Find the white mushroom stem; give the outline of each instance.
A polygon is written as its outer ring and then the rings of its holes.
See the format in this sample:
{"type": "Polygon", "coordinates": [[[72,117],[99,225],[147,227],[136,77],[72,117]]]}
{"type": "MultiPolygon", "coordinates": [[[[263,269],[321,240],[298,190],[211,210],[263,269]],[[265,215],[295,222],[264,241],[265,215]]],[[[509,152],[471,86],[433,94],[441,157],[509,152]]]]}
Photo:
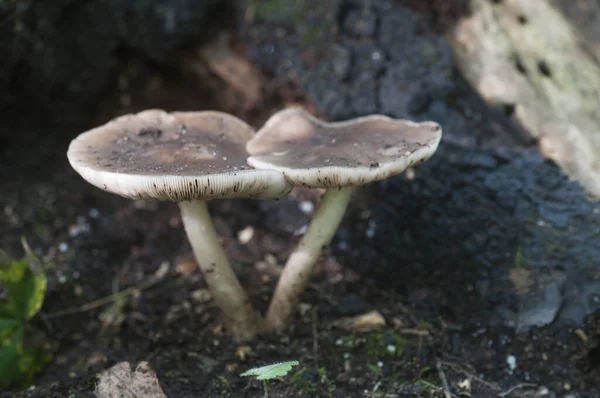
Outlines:
{"type": "Polygon", "coordinates": [[[178,202],[184,227],[196,258],[216,304],[225,316],[227,328],[237,341],[246,341],[252,339],[260,330],[262,326],[262,320],[260,314],[255,311],[246,293],[235,274],[220,243],[209,213],[206,201],[201,200],[178,202]]]}
{"type": "Polygon", "coordinates": [[[324,195],[318,210],[296,248],[289,258],[283,270],[278,282],[266,316],[266,331],[280,331],[286,327],[296,310],[302,296],[311,278],[314,266],[319,259],[323,251],[330,243],[337,230],[345,212],[353,190],[351,187],[329,189],[324,195]]]}

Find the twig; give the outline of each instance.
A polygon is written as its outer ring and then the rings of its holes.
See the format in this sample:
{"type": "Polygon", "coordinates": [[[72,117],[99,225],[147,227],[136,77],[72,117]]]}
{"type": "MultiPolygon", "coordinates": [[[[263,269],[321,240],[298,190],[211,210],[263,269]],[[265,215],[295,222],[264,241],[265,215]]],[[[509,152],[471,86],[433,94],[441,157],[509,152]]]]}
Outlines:
{"type": "Polygon", "coordinates": [[[396,330],[399,334],[412,335],[420,337],[425,337],[430,335],[429,331],[425,329],[411,328],[404,328],[396,330]]]}
{"type": "Polygon", "coordinates": [[[515,391],[524,388],[534,388],[538,386],[536,384],[528,383],[521,383],[512,387],[506,391],[498,394],[499,397],[505,397],[511,394],[515,391]]]}
{"type": "Polygon", "coordinates": [[[420,379],[419,382],[420,383],[424,385],[430,389],[433,390],[437,391],[439,387],[436,385],[423,379],[420,379]]]}
{"type": "Polygon", "coordinates": [[[318,351],[319,353],[318,344],[318,329],[317,325],[318,321],[318,316],[316,308],[314,308],[312,312],[312,326],[313,348],[313,354],[315,362],[315,366],[318,371],[319,367],[319,362],[318,355],[319,357],[318,351]]]}
{"type": "Polygon", "coordinates": [[[494,391],[499,391],[502,389],[497,385],[489,382],[476,375],[473,373],[466,370],[459,365],[451,362],[442,361],[442,365],[446,366],[456,372],[461,373],[467,376],[473,380],[490,389],[494,391]]]}
{"type": "Polygon", "coordinates": [[[69,308],[61,310],[48,314],[43,315],[48,319],[51,319],[68,315],[85,312],[98,308],[116,301],[134,293],[135,292],[145,290],[152,287],[164,279],[164,277],[156,277],[137,285],[129,287],[121,291],[94,301],[81,305],[83,306],[69,308]]]}
{"type": "Polygon", "coordinates": [[[413,324],[417,326],[421,324],[420,323],[419,321],[408,307],[401,303],[396,303],[396,307],[406,315],[413,324]]]}
{"type": "Polygon", "coordinates": [[[436,359],[436,367],[440,378],[442,383],[444,393],[446,398],[452,398],[452,394],[445,374],[443,370],[441,361],[438,359],[436,359]]]}

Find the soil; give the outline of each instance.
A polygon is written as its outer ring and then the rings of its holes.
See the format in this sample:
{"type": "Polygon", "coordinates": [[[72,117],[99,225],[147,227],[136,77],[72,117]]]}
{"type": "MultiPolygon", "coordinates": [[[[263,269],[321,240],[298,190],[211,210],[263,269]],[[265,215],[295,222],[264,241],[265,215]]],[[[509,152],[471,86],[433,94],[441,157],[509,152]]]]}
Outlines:
{"type": "MultiPolygon", "coordinates": [[[[375,254],[379,263],[395,263],[390,251],[369,249],[369,256],[360,257],[361,246],[370,243],[351,238],[351,247],[340,246],[340,236],[319,266],[303,301],[301,316],[280,336],[263,336],[245,345],[233,344],[222,327],[218,313],[207,298],[205,286],[194,262],[175,204],[132,201],[101,192],[83,181],[68,165],[65,155],[69,139],[79,131],[42,134],[35,151],[30,142],[14,140],[2,150],[0,173],[5,181],[0,187],[0,246],[16,258],[22,254],[20,240],[23,236],[48,265],[49,289],[41,314],[32,322],[54,345],[53,361],[26,392],[4,391],[0,397],[93,397],[98,373],[121,361],[148,361],[167,397],[263,397],[262,384],[238,376],[248,368],[285,360],[300,361],[289,377],[269,382],[269,397],[561,397],[580,398],[600,396],[600,312],[592,312],[580,324],[533,327],[521,333],[503,324],[492,324],[481,307],[478,293],[468,283],[460,284],[466,269],[422,269],[415,262],[407,268],[422,270],[414,280],[403,282],[409,289],[390,284],[384,273],[367,272],[375,254]],[[386,325],[369,332],[335,326],[339,319],[376,310],[385,318],[386,325]],[[89,310],[82,306],[133,286],[133,293],[120,300],[89,310]],[[151,287],[143,286],[165,268],[167,273],[151,287]],[[77,308],[77,313],[60,315],[61,310],[77,308]]],[[[311,218],[301,210],[301,203],[318,200],[314,192],[300,191],[278,202],[241,200],[211,202],[211,211],[225,248],[258,309],[265,310],[276,280],[272,263],[282,264],[298,239],[297,233],[311,218]],[[254,236],[247,242],[239,240],[238,233],[251,226],[254,236]]],[[[255,62],[269,81],[260,105],[250,112],[226,105],[239,102],[218,96],[224,83],[212,74],[212,80],[198,86],[182,84],[161,91],[132,90],[138,109],[146,106],[216,108],[242,116],[257,128],[274,109],[295,101],[335,119],[334,113],[311,95],[311,89],[283,78],[262,62],[255,62]]],[[[368,188],[356,194],[343,229],[346,235],[364,236],[364,228],[378,214],[370,207],[373,191],[368,188]]],[[[499,135],[482,129],[476,143],[489,147],[498,144],[525,146],[509,125],[499,135]]],[[[114,107],[120,92],[113,92],[97,104],[97,118],[132,110],[114,107]]],[[[165,71],[131,57],[130,68],[148,76],[165,71]]],[[[451,108],[449,124],[466,116],[451,108]]],[[[487,121],[495,121],[495,110],[482,109],[487,121]]],[[[260,47],[247,47],[247,54],[260,47]]],[[[471,141],[459,136],[456,141],[471,141]]]]}
{"type": "MultiPolygon", "coordinates": [[[[47,270],[51,283],[42,313],[35,322],[56,345],[54,360],[35,381],[35,388],[21,395],[29,397],[92,397],[97,373],[121,361],[149,361],[168,397],[262,397],[262,385],[238,377],[238,373],[256,365],[291,359],[300,361],[301,377],[269,383],[270,396],[283,397],[442,397],[439,366],[455,393],[467,391],[457,386],[469,379],[471,396],[491,398],[518,386],[509,396],[548,396],[544,391],[556,392],[555,396],[598,397],[599,349],[595,346],[600,330],[600,319],[594,314],[578,329],[549,327],[518,334],[508,328],[488,326],[485,317],[473,318],[479,307],[472,292],[457,300],[452,291],[466,289],[460,286],[434,286],[421,276],[409,295],[381,288],[385,281],[369,280],[341,266],[356,261],[338,253],[324,262],[304,299],[305,313],[280,337],[262,337],[244,347],[232,343],[221,329],[217,311],[204,301],[203,281],[193,262],[175,204],[148,205],[111,196],[90,187],[61,159],[53,169],[37,176],[31,175],[17,184],[3,184],[1,193],[5,221],[2,225],[2,247],[17,253],[21,235],[53,266],[47,270]],[[108,306],[53,318],[52,313],[80,306],[150,279],[165,261],[170,266],[166,277],[154,286],[132,295],[120,310],[108,306]],[[361,314],[377,309],[388,322],[385,328],[367,333],[331,328],[332,322],[342,317],[361,314]],[[506,361],[511,354],[517,358],[517,368],[511,372],[506,361]],[[456,323],[447,313],[469,322],[456,323]],[[391,344],[402,354],[387,351],[391,344]]],[[[229,254],[258,308],[265,310],[275,278],[254,265],[268,255],[274,255],[281,265],[296,239],[293,232],[308,221],[293,198],[276,203],[237,201],[212,203],[215,222],[229,254]],[[254,227],[254,237],[243,245],[235,235],[248,226],[254,227]]],[[[8,391],[2,397],[19,396],[8,391]]]]}

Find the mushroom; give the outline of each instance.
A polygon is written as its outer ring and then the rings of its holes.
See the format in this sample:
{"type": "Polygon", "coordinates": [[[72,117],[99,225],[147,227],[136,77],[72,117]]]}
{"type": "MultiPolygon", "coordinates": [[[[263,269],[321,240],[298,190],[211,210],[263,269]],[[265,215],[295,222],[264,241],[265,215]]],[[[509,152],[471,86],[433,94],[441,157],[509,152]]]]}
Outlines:
{"type": "Polygon", "coordinates": [[[213,111],[167,113],[160,110],[148,110],[137,114],[121,116],[106,124],[83,133],[71,142],[67,155],[71,166],[89,183],[106,191],[128,198],[178,202],[184,227],[196,258],[217,306],[222,310],[229,330],[238,341],[251,339],[262,327],[262,319],[255,310],[237,278],[220,244],[209,214],[206,201],[211,199],[244,198],[277,199],[289,193],[291,187],[280,172],[269,170],[256,170],[248,167],[245,145],[255,132],[244,122],[229,114],[213,111]]]}
{"type": "Polygon", "coordinates": [[[314,265],[320,256],[322,251],[331,241],[345,213],[353,188],[393,176],[428,159],[436,151],[442,134],[440,125],[434,122],[417,123],[404,120],[397,120],[381,115],[373,115],[342,122],[326,123],[299,109],[288,108],[273,115],[247,144],[248,164],[257,169],[280,171],[295,186],[326,189],[318,210],[300,241],[288,260],[279,279],[266,316],[266,330],[280,331],[288,324],[310,279],[314,265]]]}

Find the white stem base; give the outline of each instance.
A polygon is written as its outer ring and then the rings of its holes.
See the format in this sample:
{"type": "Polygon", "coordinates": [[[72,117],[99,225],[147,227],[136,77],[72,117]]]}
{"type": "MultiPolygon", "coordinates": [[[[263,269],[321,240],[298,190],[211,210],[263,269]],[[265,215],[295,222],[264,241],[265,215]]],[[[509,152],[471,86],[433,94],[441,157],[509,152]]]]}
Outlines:
{"type": "Polygon", "coordinates": [[[280,331],[286,327],[294,314],[302,296],[310,280],[314,266],[319,259],[324,248],[328,246],[336,232],[345,212],[353,190],[350,186],[342,189],[333,188],[328,190],[325,194],[318,210],[308,227],[306,232],[289,258],[283,270],[276,287],[275,292],[266,316],[266,331],[280,331]]]}
{"type": "Polygon", "coordinates": [[[219,241],[207,207],[206,201],[198,200],[190,202],[180,202],[179,206],[184,227],[196,258],[216,304],[225,316],[226,326],[237,341],[246,341],[252,339],[262,327],[262,320],[260,316],[253,308],[248,296],[236,276],[219,241]]]}

